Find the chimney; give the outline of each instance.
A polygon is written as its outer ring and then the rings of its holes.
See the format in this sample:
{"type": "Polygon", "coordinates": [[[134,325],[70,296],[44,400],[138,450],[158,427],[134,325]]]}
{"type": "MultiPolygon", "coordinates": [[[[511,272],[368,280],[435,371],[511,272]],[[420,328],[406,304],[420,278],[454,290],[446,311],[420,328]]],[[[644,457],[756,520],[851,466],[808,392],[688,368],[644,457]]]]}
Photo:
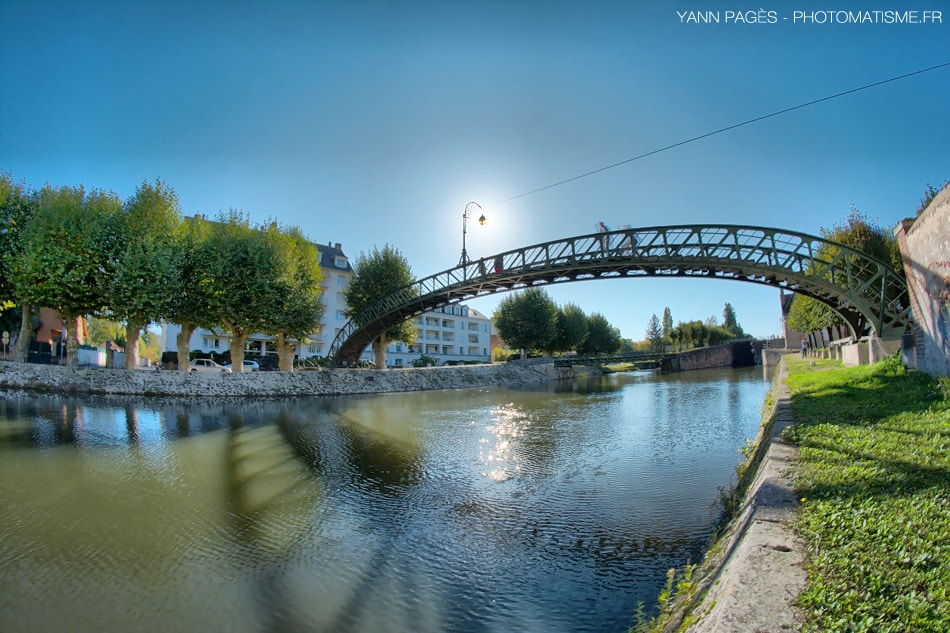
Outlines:
{"type": "Polygon", "coordinates": [[[336,243],[335,244],[335,248],[338,250],[342,250],[342,244],[338,242],[336,243]]]}

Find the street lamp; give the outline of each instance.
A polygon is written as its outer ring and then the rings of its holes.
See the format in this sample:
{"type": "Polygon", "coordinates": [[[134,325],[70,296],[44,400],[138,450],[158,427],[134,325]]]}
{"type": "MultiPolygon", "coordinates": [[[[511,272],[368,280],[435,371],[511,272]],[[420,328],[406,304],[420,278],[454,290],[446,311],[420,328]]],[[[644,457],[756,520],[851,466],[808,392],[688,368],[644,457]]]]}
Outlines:
{"type": "MultiPolygon", "coordinates": [[[[462,241],[462,247],[461,256],[459,262],[459,266],[467,264],[469,260],[466,249],[467,220],[470,216],[470,210],[473,205],[481,210],[480,205],[476,202],[468,202],[463,212],[462,241]]],[[[486,222],[486,217],[482,213],[478,219],[479,225],[484,225],[486,222]]]]}

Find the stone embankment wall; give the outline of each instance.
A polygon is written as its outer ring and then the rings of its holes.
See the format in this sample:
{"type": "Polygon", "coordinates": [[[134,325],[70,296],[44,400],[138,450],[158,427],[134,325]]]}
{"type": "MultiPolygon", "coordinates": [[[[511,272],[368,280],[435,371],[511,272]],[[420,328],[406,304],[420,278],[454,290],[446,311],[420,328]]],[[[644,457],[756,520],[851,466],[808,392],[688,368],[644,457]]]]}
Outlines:
{"type": "Polygon", "coordinates": [[[81,368],[0,362],[0,389],[35,390],[44,392],[160,396],[204,396],[227,397],[284,396],[315,396],[448,389],[533,383],[563,377],[551,364],[526,366],[511,364],[406,369],[402,370],[334,370],[285,372],[252,372],[240,374],[192,373],[169,371],[81,368]]]}
{"type": "Polygon", "coordinates": [[[744,341],[690,350],[682,352],[671,358],[670,370],[677,371],[731,367],[751,366],[755,364],[755,359],[752,346],[749,341],[744,341]]]}
{"type": "Polygon", "coordinates": [[[950,187],[945,187],[916,220],[906,220],[896,227],[895,232],[899,243],[911,298],[914,319],[917,325],[913,364],[921,370],[933,375],[944,376],[950,375],[950,187]]]}

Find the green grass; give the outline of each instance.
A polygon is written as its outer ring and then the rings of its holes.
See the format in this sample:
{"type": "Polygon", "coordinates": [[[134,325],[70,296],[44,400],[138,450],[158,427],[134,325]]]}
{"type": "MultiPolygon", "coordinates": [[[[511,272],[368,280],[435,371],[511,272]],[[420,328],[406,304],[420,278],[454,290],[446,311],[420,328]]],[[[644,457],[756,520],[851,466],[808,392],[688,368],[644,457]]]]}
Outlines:
{"type": "Polygon", "coordinates": [[[810,362],[788,358],[790,387],[797,424],[787,435],[802,448],[797,485],[802,502],[799,527],[807,542],[808,587],[798,600],[805,619],[804,631],[950,631],[950,402],[945,383],[914,372],[906,372],[896,360],[850,369],[831,368],[833,361],[810,362]]]}

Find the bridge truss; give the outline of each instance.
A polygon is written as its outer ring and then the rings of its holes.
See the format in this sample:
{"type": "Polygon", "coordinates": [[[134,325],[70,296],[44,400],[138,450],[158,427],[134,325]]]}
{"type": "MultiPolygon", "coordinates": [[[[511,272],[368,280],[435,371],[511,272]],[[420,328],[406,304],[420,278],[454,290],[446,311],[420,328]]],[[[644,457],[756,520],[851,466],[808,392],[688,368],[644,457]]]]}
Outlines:
{"type": "Polygon", "coordinates": [[[731,225],[692,225],[624,229],[590,234],[528,246],[468,262],[424,278],[387,295],[372,306],[353,316],[338,333],[329,350],[330,366],[355,362],[366,347],[381,333],[406,319],[436,308],[492,294],[536,286],[595,279],[650,277],[674,277],[730,279],[782,288],[811,297],[831,307],[845,320],[856,338],[872,333],[884,339],[899,337],[912,321],[905,282],[887,264],[861,252],[815,236],[771,228],[731,225]]]}

